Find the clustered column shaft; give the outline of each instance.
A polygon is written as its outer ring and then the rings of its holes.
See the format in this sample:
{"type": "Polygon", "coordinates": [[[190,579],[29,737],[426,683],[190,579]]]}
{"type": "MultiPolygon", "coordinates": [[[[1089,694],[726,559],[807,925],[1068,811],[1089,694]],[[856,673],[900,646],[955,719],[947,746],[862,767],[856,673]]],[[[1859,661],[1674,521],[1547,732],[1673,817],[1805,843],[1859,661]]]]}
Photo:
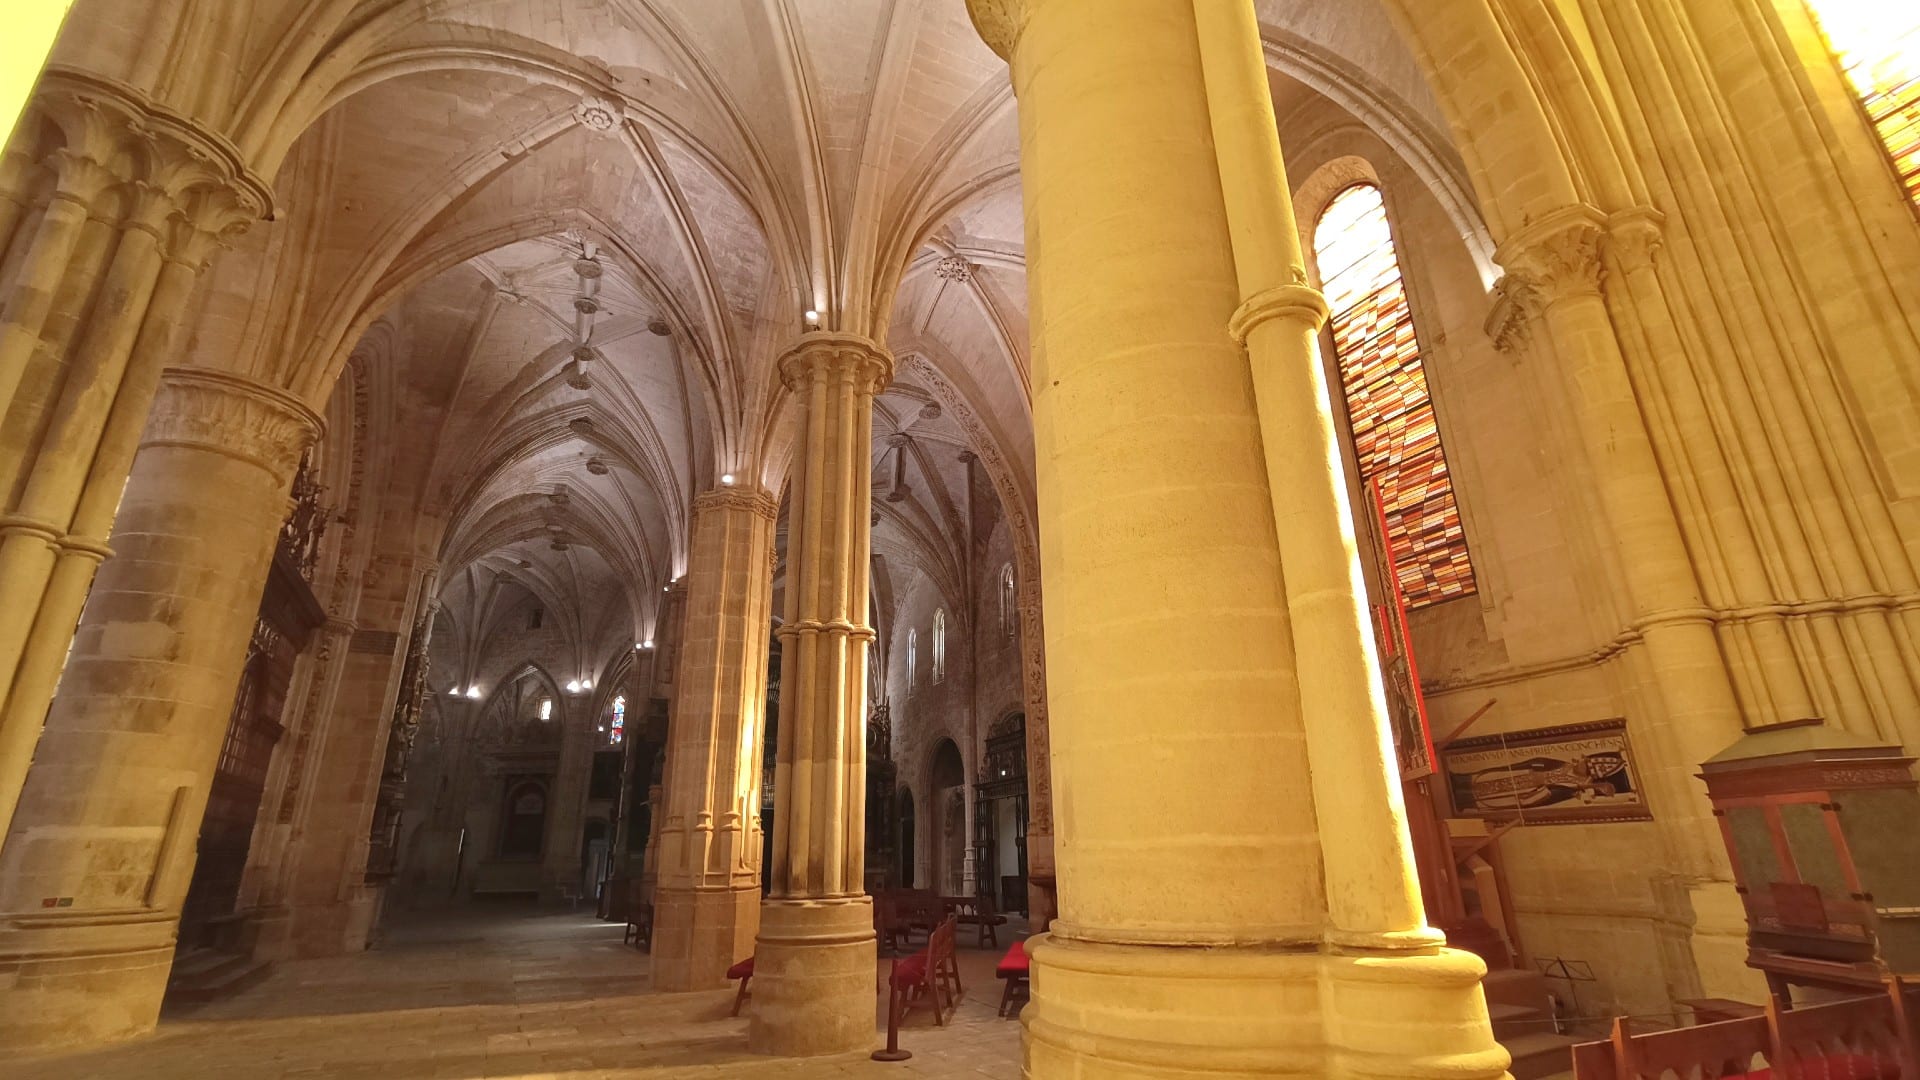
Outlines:
{"type": "Polygon", "coordinates": [[[782,671],[771,894],[762,911],[749,1042],[756,1051],[786,1055],[838,1053],[870,1046],[873,1040],[875,945],[870,899],[864,892],[866,657],[875,632],[868,624],[871,484],[872,400],[892,376],[893,358],[867,339],[839,333],[809,333],[780,360],[781,377],[802,411],[802,437],[792,472],[785,621],[780,630],[782,671]]]}
{"type": "Polygon", "coordinates": [[[270,196],[222,139],[113,88],[55,70],[49,72],[0,168],[0,265],[10,268],[0,284],[0,537],[0,591],[9,602],[0,624],[0,825],[11,816],[94,569],[109,550],[105,541],[162,373],[184,342],[182,319],[201,270],[221,239],[265,212],[270,196]]]}

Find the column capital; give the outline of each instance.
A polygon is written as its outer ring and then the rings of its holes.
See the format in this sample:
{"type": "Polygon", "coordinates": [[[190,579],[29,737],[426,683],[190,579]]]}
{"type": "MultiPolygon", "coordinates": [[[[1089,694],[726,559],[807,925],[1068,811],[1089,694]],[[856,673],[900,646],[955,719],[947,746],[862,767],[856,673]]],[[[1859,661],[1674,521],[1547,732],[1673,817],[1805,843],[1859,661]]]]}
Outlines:
{"type": "Polygon", "coordinates": [[[1607,219],[1607,252],[1628,272],[1651,267],[1664,243],[1665,214],[1649,206],[1636,206],[1610,215],[1607,219]]]}
{"type": "Polygon", "coordinates": [[[1511,234],[1496,248],[1495,259],[1516,281],[1529,287],[1548,309],[1563,299],[1600,295],[1600,245],[1609,220],[1600,210],[1586,204],[1574,204],[1551,211],[1511,234]]]}
{"type": "Polygon", "coordinates": [[[802,335],[780,358],[778,367],[783,383],[791,390],[797,390],[812,373],[845,372],[855,380],[859,389],[877,394],[892,380],[895,364],[892,354],[869,338],[857,334],[833,331],[813,331],[802,335]]]}
{"type": "Polygon", "coordinates": [[[208,450],[259,466],[283,484],[289,481],[302,453],[317,440],[325,424],[319,415],[293,395],[232,373],[206,368],[180,367],[167,368],[141,446],[185,446],[208,450]]]}
{"type": "Polygon", "coordinates": [[[1033,10],[1043,0],[966,0],[966,7],[978,35],[1002,59],[1010,61],[1020,36],[1033,10]]]}
{"type": "Polygon", "coordinates": [[[778,505],[775,499],[763,489],[746,487],[721,487],[702,492],[692,501],[695,514],[711,510],[735,510],[753,513],[769,521],[777,520],[778,505]]]}

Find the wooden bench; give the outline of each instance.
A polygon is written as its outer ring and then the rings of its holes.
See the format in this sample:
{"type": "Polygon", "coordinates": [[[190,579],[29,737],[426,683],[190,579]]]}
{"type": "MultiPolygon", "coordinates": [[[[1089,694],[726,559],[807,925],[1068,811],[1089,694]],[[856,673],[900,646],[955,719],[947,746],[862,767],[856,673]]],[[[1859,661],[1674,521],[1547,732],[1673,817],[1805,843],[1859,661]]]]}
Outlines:
{"type": "Polygon", "coordinates": [[[1016,997],[1023,1004],[1030,995],[1029,975],[1030,971],[1030,959],[1023,941],[1014,941],[996,967],[996,977],[1005,981],[1005,985],[997,1014],[1002,1018],[1017,1014],[1016,997]]]}
{"type": "Polygon", "coordinates": [[[1573,1050],[1574,1080],[1658,1080],[1667,1075],[1714,1080],[1915,1080],[1920,1077],[1920,1040],[1916,1040],[1913,1017],[1920,1012],[1916,991],[1896,978],[1888,980],[1886,994],[1783,1010],[1770,1000],[1761,1014],[1664,1031],[1635,1034],[1628,1018],[1616,1018],[1610,1040],[1576,1045],[1573,1050]]]}
{"type": "Polygon", "coordinates": [[[894,959],[887,980],[889,991],[889,1028],[894,1030],[907,1013],[922,1003],[931,1002],[936,1024],[941,1027],[956,1008],[962,989],[955,953],[956,918],[949,916],[934,929],[925,948],[909,957],[894,959]]]}

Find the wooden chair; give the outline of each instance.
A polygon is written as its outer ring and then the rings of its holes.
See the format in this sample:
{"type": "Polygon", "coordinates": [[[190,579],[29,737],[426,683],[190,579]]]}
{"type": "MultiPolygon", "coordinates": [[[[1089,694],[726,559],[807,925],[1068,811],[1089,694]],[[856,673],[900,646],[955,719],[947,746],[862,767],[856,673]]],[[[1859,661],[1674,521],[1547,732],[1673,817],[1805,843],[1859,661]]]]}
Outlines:
{"type": "Polygon", "coordinates": [[[749,985],[754,972],[754,957],[750,956],[730,966],[726,974],[727,979],[739,979],[739,985],[730,1015],[737,1017],[749,995],[749,985]]]}
{"type": "Polygon", "coordinates": [[[897,890],[885,890],[873,896],[874,920],[877,941],[891,953],[904,949],[910,939],[911,928],[901,905],[901,898],[897,890]]]}
{"type": "Polygon", "coordinates": [[[955,952],[956,919],[950,915],[934,929],[925,948],[909,957],[894,959],[889,974],[889,1024],[894,1030],[907,1013],[921,1004],[931,1002],[936,1025],[943,1026],[956,1007],[962,991],[955,952]]]}

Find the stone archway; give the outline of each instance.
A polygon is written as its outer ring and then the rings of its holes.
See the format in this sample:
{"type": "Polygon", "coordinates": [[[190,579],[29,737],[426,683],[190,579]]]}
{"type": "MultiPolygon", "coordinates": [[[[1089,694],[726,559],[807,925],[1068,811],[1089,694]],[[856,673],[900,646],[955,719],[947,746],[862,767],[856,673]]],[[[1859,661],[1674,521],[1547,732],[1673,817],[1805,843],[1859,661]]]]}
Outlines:
{"type": "Polygon", "coordinates": [[[945,895],[961,895],[964,887],[967,848],[969,843],[966,824],[966,785],[963,761],[956,745],[951,739],[942,739],[935,746],[930,762],[928,776],[928,827],[931,839],[928,886],[945,895]]]}

